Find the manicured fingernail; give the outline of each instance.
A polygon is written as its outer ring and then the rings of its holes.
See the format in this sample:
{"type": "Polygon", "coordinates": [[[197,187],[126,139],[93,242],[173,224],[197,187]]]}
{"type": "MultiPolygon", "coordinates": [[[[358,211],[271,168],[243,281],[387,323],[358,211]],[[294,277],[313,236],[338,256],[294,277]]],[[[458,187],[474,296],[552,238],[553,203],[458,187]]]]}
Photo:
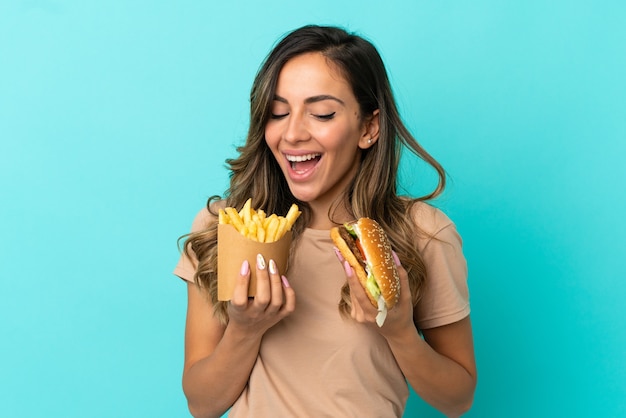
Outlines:
{"type": "Polygon", "coordinates": [[[281,276],[281,279],[284,286],[288,288],[290,287],[290,285],[286,277],[284,276],[285,275],[281,276]]]}
{"type": "Polygon", "coordinates": [[[343,266],[344,264],[344,269],[348,277],[351,277],[353,273],[352,268],[348,262],[346,261],[344,261],[343,266]]]}
{"type": "Polygon", "coordinates": [[[270,259],[269,264],[269,272],[272,274],[277,274],[277,269],[276,264],[273,259],[270,259]]]}
{"type": "Polygon", "coordinates": [[[262,270],[264,270],[266,266],[265,261],[262,255],[258,253],[257,258],[257,267],[262,270]]]}
{"type": "Polygon", "coordinates": [[[244,260],[241,266],[240,274],[243,276],[247,275],[249,271],[249,264],[247,260],[244,260]]]}
{"type": "Polygon", "coordinates": [[[398,256],[395,251],[392,251],[392,255],[396,266],[400,266],[401,264],[401,263],[398,256]]]}
{"type": "Polygon", "coordinates": [[[344,259],[341,253],[337,247],[333,247],[334,250],[336,255],[340,262],[343,262],[344,260],[344,259]]]}

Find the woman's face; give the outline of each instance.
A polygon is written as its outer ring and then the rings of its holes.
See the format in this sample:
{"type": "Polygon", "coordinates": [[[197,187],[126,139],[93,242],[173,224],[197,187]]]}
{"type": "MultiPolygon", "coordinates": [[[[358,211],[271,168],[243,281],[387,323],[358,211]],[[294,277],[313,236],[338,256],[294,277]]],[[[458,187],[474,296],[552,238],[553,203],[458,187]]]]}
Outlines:
{"type": "Polygon", "coordinates": [[[292,193],[297,199],[309,203],[314,210],[327,208],[344,190],[358,170],[361,150],[371,146],[376,139],[368,143],[373,118],[364,121],[360,114],[360,109],[351,87],[338,70],[320,53],[308,53],[293,58],[284,65],[279,74],[275,95],[272,103],[271,116],[265,127],[266,141],[283,172],[292,193]]]}

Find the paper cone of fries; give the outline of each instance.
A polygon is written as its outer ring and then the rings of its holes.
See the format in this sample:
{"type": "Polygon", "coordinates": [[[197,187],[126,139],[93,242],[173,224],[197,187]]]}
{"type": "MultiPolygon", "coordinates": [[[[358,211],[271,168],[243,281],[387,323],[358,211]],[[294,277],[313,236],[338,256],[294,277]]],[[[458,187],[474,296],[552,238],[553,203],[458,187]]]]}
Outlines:
{"type": "Polygon", "coordinates": [[[231,299],[237,281],[240,275],[241,266],[244,260],[247,260],[250,266],[250,282],[247,296],[256,296],[256,264],[257,254],[261,254],[264,258],[267,266],[270,259],[274,260],[280,274],[284,274],[286,270],[291,242],[291,231],[287,231],[278,241],[266,243],[256,241],[243,236],[232,224],[218,224],[218,300],[227,301],[231,299]]]}

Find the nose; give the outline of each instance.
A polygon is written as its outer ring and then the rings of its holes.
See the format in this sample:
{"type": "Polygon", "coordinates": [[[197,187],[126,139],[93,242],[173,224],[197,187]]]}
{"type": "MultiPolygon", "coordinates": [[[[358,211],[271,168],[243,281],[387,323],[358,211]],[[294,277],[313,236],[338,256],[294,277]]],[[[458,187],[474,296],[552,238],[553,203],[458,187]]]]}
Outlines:
{"type": "Polygon", "coordinates": [[[284,135],[284,140],[288,142],[293,143],[304,141],[310,139],[310,133],[307,126],[305,119],[301,114],[294,112],[288,116],[289,117],[284,135]]]}

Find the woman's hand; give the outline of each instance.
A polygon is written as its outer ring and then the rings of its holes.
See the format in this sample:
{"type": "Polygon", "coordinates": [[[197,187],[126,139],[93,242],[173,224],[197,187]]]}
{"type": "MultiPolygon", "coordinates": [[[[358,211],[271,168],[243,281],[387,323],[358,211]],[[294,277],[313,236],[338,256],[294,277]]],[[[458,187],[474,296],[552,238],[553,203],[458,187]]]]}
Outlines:
{"type": "Polygon", "coordinates": [[[402,266],[395,252],[393,254],[400,280],[400,292],[399,299],[396,305],[388,311],[384,324],[381,328],[376,324],[377,308],[373,306],[371,302],[353,269],[343,258],[337,250],[337,255],[344,267],[350,289],[351,305],[351,315],[357,322],[370,324],[378,330],[382,335],[387,337],[399,335],[406,331],[415,332],[415,326],[413,320],[413,311],[412,300],[408,280],[408,275],[406,271],[402,266]]]}
{"type": "Polygon", "coordinates": [[[243,262],[238,280],[228,308],[229,318],[229,326],[234,326],[247,333],[262,335],[270,328],[295,310],[295,293],[284,276],[281,276],[273,259],[267,263],[262,255],[258,253],[256,267],[256,296],[248,298],[248,290],[250,279],[250,267],[247,261],[243,262]]]}

